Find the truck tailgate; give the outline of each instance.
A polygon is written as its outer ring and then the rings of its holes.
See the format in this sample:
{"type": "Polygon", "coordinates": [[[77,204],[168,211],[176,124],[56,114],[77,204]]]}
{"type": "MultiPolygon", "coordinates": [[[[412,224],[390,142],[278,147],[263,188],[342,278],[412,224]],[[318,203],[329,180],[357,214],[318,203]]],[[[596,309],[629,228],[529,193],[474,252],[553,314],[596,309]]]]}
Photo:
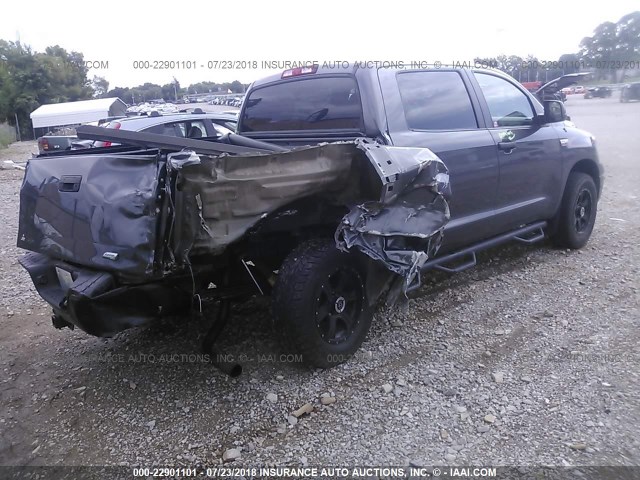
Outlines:
{"type": "Polygon", "coordinates": [[[20,194],[19,232],[17,246],[22,248],[76,264],[133,277],[145,277],[153,272],[159,224],[161,217],[161,175],[163,163],[157,155],[114,154],[108,155],[80,155],[31,159],[27,166],[20,194]]]}

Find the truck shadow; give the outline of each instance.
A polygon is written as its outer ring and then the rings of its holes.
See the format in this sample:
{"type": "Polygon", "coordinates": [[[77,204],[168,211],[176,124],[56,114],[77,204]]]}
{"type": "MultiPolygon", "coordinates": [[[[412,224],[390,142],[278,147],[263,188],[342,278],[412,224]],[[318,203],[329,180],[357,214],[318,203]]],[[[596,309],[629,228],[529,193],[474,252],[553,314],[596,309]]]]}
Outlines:
{"type": "MultiPolygon", "coordinates": [[[[304,366],[298,356],[283,350],[272,327],[270,297],[254,297],[243,303],[234,305],[228,323],[216,344],[219,356],[215,358],[202,350],[202,343],[216,311],[212,307],[197,319],[188,316],[167,318],[149,327],[124,332],[104,344],[112,355],[126,355],[128,362],[167,364],[172,363],[185,377],[191,377],[196,373],[191,369],[197,365],[203,375],[224,375],[214,367],[215,361],[236,362],[242,365],[245,376],[261,372],[276,375],[310,375],[313,370],[304,366]]],[[[409,295],[413,302],[433,301],[438,303],[435,310],[446,314],[447,309],[466,301],[466,295],[441,295],[448,291],[459,291],[476,282],[498,279],[504,274],[520,270],[524,273],[531,265],[551,261],[555,250],[549,245],[528,246],[517,244],[512,244],[491,249],[478,254],[478,266],[455,275],[437,271],[431,271],[423,275],[423,286],[409,295]]],[[[378,333],[375,323],[370,338],[378,333]]],[[[398,308],[398,314],[402,317],[402,311],[398,308]]]]}
{"type": "MultiPolygon", "coordinates": [[[[126,331],[109,340],[90,337],[81,332],[66,332],[61,344],[45,359],[53,379],[46,401],[38,402],[42,418],[55,418],[55,428],[92,442],[91,450],[77,451],[72,445],[40,460],[103,464],[127,454],[107,436],[123,429],[154,438],[176,438],[168,443],[171,448],[180,448],[179,439],[189,438],[188,442],[228,444],[236,437],[234,424],[252,436],[285,435],[278,432],[287,421],[287,415],[307,402],[314,402],[322,392],[334,385],[338,376],[351,382],[378,385],[382,384],[387,371],[395,366],[438,358],[437,339],[425,334],[424,355],[414,351],[398,349],[397,344],[407,332],[392,326],[385,319],[385,311],[378,312],[371,333],[361,349],[362,355],[334,369],[321,372],[304,367],[295,358],[283,352],[272,329],[269,298],[254,298],[234,307],[227,327],[217,344],[219,351],[243,365],[244,372],[239,378],[231,378],[218,371],[200,347],[208,326],[206,322],[183,318],[166,319],[148,328],[126,331]],[[265,399],[272,391],[279,396],[275,404],[265,399]]],[[[473,298],[474,292],[469,286],[475,282],[497,279],[505,273],[521,270],[523,278],[531,266],[553,262],[558,251],[547,248],[511,245],[481,254],[477,268],[457,275],[437,274],[427,276],[426,284],[413,297],[412,302],[432,302],[434,307],[424,317],[416,310],[405,315],[397,308],[394,315],[427,332],[437,327],[437,318],[447,315],[450,309],[473,298]]]]}
{"type": "Polygon", "coordinates": [[[544,263],[552,258],[552,253],[560,251],[552,245],[550,241],[546,241],[533,245],[525,245],[518,243],[512,243],[495,247],[478,253],[476,266],[462,272],[453,274],[435,270],[428,271],[422,275],[422,287],[411,294],[410,298],[417,300],[431,296],[447,290],[465,286],[476,282],[496,279],[509,272],[524,271],[534,263],[544,263]]]}

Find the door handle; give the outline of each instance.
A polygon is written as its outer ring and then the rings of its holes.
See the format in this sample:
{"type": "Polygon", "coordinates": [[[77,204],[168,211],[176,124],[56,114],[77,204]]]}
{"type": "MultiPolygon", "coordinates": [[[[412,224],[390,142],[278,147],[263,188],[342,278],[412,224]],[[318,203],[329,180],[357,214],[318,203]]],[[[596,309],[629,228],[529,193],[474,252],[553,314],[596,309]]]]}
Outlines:
{"type": "Polygon", "coordinates": [[[517,147],[517,144],[512,142],[498,142],[497,146],[499,150],[503,151],[508,154],[512,152],[511,151],[517,147]]]}
{"type": "Polygon", "coordinates": [[[61,178],[58,184],[58,190],[61,192],[78,192],[81,184],[82,176],[78,175],[66,175],[61,178]]]}

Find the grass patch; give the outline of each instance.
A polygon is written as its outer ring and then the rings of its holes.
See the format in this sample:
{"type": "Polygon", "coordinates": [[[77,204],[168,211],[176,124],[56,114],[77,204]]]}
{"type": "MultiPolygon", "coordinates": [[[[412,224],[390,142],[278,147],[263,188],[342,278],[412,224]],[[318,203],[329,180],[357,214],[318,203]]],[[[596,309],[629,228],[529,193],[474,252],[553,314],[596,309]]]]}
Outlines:
{"type": "Polygon", "coordinates": [[[0,148],[5,148],[11,143],[16,141],[15,129],[11,126],[5,123],[0,123],[0,148]]]}

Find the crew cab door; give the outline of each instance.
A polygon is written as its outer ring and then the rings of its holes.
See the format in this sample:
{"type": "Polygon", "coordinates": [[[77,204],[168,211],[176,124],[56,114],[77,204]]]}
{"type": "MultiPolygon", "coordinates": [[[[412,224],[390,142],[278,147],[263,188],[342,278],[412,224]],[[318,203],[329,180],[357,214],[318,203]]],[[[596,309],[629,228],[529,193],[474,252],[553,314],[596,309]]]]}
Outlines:
{"type": "Polygon", "coordinates": [[[562,156],[560,139],[556,125],[546,125],[535,120],[536,110],[531,98],[514,82],[493,73],[475,71],[470,76],[478,84],[479,97],[486,115],[486,121],[496,146],[500,171],[496,210],[496,220],[501,230],[508,230],[533,221],[552,218],[561,191],[562,171],[562,156]]]}
{"type": "Polygon", "coordinates": [[[485,127],[479,104],[466,75],[455,70],[392,71],[381,68],[378,72],[387,118],[388,132],[395,147],[426,147],[438,155],[449,169],[452,195],[450,203],[451,219],[446,228],[442,252],[494,235],[492,212],[495,207],[499,174],[496,147],[491,134],[485,127]]]}

